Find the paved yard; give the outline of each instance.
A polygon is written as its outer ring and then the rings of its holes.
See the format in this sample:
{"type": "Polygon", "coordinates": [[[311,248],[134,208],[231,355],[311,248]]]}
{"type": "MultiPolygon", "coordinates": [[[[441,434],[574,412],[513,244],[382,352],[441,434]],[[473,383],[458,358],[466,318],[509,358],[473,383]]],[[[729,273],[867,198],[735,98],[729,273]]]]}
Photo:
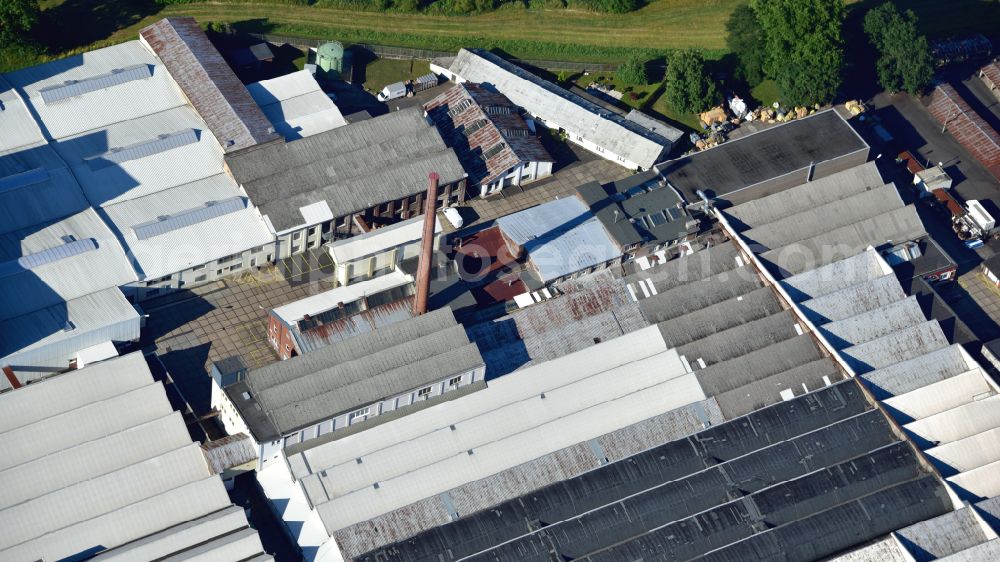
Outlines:
{"type": "Polygon", "coordinates": [[[236,355],[241,356],[250,368],[257,368],[279,360],[266,341],[267,312],[272,308],[332,288],[332,264],[326,252],[317,251],[283,260],[275,268],[220,281],[216,283],[142,303],[149,317],[143,333],[142,345],[147,350],[155,350],[196,415],[202,415],[210,410],[210,380],[208,376],[211,362],[236,355]]]}
{"type": "Polygon", "coordinates": [[[958,277],[958,283],[965,294],[961,298],[950,304],[956,312],[983,343],[1000,337],[1000,327],[997,323],[1000,318],[1000,290],[985,279],[979,272],[978,267],[958,277]]]}
{"type": "MultiPolygon", "coordinates": [[[[508,187],[500,194],[487,199],[475,198],[467,201],[462,212],[466,222],[462,228],[488,223],[500,217],[562,197],[572,196],[578,186],[591,181],[606,183],[631,176],[634,172],[571,144],[567,143],[576,159],[557,170],[552,176],[522,187],[508,187]]],[[[443,229],[447,232],[455,230],[439,213],[443,229]]]]}

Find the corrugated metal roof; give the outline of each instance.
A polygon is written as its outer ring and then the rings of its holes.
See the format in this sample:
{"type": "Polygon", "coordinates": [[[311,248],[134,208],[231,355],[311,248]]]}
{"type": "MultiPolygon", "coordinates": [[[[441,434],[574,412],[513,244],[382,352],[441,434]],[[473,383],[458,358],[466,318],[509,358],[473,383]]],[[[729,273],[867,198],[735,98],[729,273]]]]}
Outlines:
{"type": "Polygon", "coordinates": [[[497,219],[498,226],[511,241],[525,249],[531,262],[543,283],[619,258],[622,252],[583,202],[574,197],[559,199],[509,215],[497,219]]]}
{"type": "MultiPolygon", "coordinates": [[[[64,368],[68,366],[68,360],[77,351],[107,341],[136,341],[140,334],[140,318],[134,307],[126,300],[120,289],[112,287],[5,320],[0,321],[0,333],[4,336],[0,345],[0,363],[11,366],[18,372],[23,367],[43,367],[64,368]]],[[[18,373],[22,383],[44,373],[32,373],[30,368],[18,373]]]]}
{"type": "Polygon", "coordinates": [[[464,83],[455,85],[425,104],[424,109],[440,130],[446,142],[454,148],[469,174],[470,182],[475,185],[490,184],[506,174],[514,167],[523,163],[554,161],[521,117],[517,108],[504,95],[489,91],[477,84],[464,83]]]}
{"type": "Polygon", "coordinates": [[[206,122],[225,150],[229,152],[280,139],[245,88],[193,18],[182,17],[163,19],[141,30],[140,37],[160,58],[186,97],[206,122]]]}
{"type": "Polygon", "coordinates": [[[249,372],[242,384],[225,388],[258,441],[270,440],[315,422],[332,417],[458,374],[482,367],[484,363],[475,344],[470,344],[463,328],[456,323],[450,309],[444,308],[363,334],[324,348],[249,372]],[[241,394],[249,391],[249,400],[241,394]]]}
{"type": "Polygon", "coordinates": [[[868,372],[919,356],[947,346],[948,342],[936,321],[929,321],[895,331],[876,339],[841,350],[841,355],[857,373],[868,372]]]}
{"type": "Polygon", "coordinates": [[[203,443],[202,450],[212,472],[218,474],[228,469],[240,466],[256,460],[258,457],[256,445],[250,436],[241,432],[203,443]]]}
{"type": "Polygon", "coordinates": [[[798,213],[860,193],[872,188],[880,187],[884,183],[874,161],[873,161],[770,195],[749,201],[723,211],[738,230],[755,227],[779,220],[784,217],[798,213]]]}
{"type": "Polygon", "coordinates": [[[50,145],[39,145],[0,156],[0,233],[15,231],[56,220],[82,211],[90,205],[74,176],[50,145]]]}
{"type": "Polygon", "coordinates": [[[846,319],[868,311],[874,310],[906,298],[906,295],[895,276],[891,275],[884,275],[873,280],[846,287],[814,299],[810,299],[800,303],[800,307],[805,315],[812,321],[819,324],[846,319]]]}
{"type": "MultiPolygon", "coordinates": [[[[617,352],[617,365],[604,371],[598,363],[571,375],[578,384],[556,383],[553,371],[541,376],[531,368],[496,380],[489,388],[411,415],[399,424],[409,428],[392,427],[395,437],[388,443],[372,434],[385,425],[368,431],[363,445],[349,436],[304,453],[314,471],[301,482],[330,532],[439,493],[562,448],[645,419],[658,412],[706,398],[691,375],[686,374],[675,353],[668,351],[630,361],[617,352]],[[339,460],[322,461],[315,453],[321,449],[340,450],[339,460]],[[597,392],[580,391],[596,385],[605,390],[597,392]],[[517,377],[500,390],[497,385],[517,377]],[[378,460],[392,456],[391,464],[378,460]],[[530,376],[540,384],[527,383],[530,376]],[[346,513],[341,507],[351,505],[346,513]]],[[[564,366],[578,362],[580,358],[566,355],[564,366]]],[[[609,343],[590,348],[599,351],[609,343]]]]}
{"type": "Polygon", "coordinates": [[[210,473],[199,445],[192,442],[179,413],[172,411],[162,386],[154,381],[141,352],[47,379],[0,395],[0,409],[16,417],[5,416],[0,441],[6,453],[0,461],[0,480],[17,488],[0,500],[0,521],[6,530],[0,537],[0,557],[6,560],[61,559],[112,548],[217,511],[231,505],[221,481],[210,473]]]}
{"type": "Polygon", "coordinates": [[[742,232],[741,235],[750,242],[759,246],[753,249],[759,252],[780,247],[852,224],[859,221],[886,214],[895,209],[903,208],[903,203],[894,186],[889,184],[806,210],[742,232]]]}
{"type": "Polygon", "coordinates": [[[325,200],[336,218],[380,204],[425,192],[428,172],[439,172],[442,185],[460,181],[466,174],[453,151],[447,148],[436,129],[425,121],[419,107],[394,112],[284,144],[275,144],[227,155],[226,161],[235,177],[279,232],[304,224],[301,208],[325,200]]]}
{"type": "Polygon", "coordinates": [[[9,273],[0,277],[0,320],[6,320],[108,288],[120,286],[136,280],[135,273],[130,266],[120,245],[106,226],[92,209],[87,210],[50,225],[6,234],[0,237],[0,257],[8,261],[26,257],[33,265],[29,268],[24,265],[10,267],[9,273]],[[77,255],[58,250],[75,241],[84,242],[97,248],[77,255]],[[35,254],[48,256],[55,249],[58,259],[30,259],[35,254]]]}
{"type": "Polygon", "coordinates": [[[0,74],[0,130],[4,130],[4,135],[0,139],[0,153],[43,143],[44,139],[36,122],[16,90],[0,74]]]}
{"type": "Polygon", "coordinates": [[[95,132],[90,132],[57,141],[53,146],[73,170],[89,200],[96,206],[103,206],[148,195],[173,187],[223,173],[223,154],[213,136],[204,129],[204,124],[190,107],[179,107],[114,124],[95,132]],[[88,159],[98,158],[117,147],[126,147],[161,141],[158,135],[169,135],[183,130],[195,130],[198,138],[197,142],[179,144],[163,151],[124,161],[108,166],[91,166],[88,159]]]}
{"type": "Polygon", "coordinates": [[[247,85],[247,90],[278,132],[288,141],[310,136],[348,124],[340,111],[327,94],[322,91],[312,74],[304,70],[247,85]]]}
{"type": "Polygon", "coordinates": [[[32,110],[38,117],[47,136],[53,140],[103,128],[116,123],[182,106],[185,101],[173,79],[159,60],[137,40],[92,51],[8,73],[6,77],[29,101],[32,110]],[[88,82],[101,88],[88,93],[81,91],[72,97],[49,103],[42,99],[46,88],[61,87],[74,80],[79,85],[88,82]],[[149,68],[151,77],[117,83],[95,79],[113,72],[138,66],[149,68]]]}
{"type": "Polygon", "coordinates": [[[800,302],[810,299],[814,299],[855,285],[874,280],[888,273],[877,255],[871,252],[862,252],[856,255],[785,279],[780,282],[783,287],[795,301],[800,302]]]}
{"type": "Polygon", "coordinates": [[[845,226],[824,232],[819,232],[811,238],[761,254],[761,259],[774,265],[783,278],[854,255],[870,246],[880,246],[890,241],[897,243],[921,238],[927,234],[913,205],[893,210],[878,217],[865,219],[845,226]]]}
{"type": "Polygon", "coordinates": [[[956,344],[862,375],[878,399],[883,400],[892,396],[903,394],[951,377],[966,371],[970,368],[962,354],[960,346],[956,344]]]}
{"type": "Polygon", "coordinates": [[[271,313],[292,327],[306,316],[316,316],[333,308],[337,308],[340,303],[350,303],[370,295],[413,282],[413,277],[398,270],[394,270],[388,274],[379,276],[372,279],[342,286],[274,308],[271,313]]]}
{"type": "Polygon", "coordinates": [[[842,320],[823,325],[819,329],[829,343],[838,349],[842,349],[870,341],[887,335],[925,322],[926,320],[916,297],[912,296],[883,307],[842,320]]]}
{"type": "Polygon", "coordinates": [[[614,154],[622,157],[647,170],[672,148],[671,140],[636,123],[606,110],[487,51],[480,49],[461,49],[448,70],[465,81],[490,84],[516,104],[534,115],[565,128],[573,135],[578,135],[614,154]]]}
{"type": "Polygon", "coordinates": [[[252,207],[229,176],[219,174],[170,188],[138,198],[110,205],[104,208],[108,220],[117,227],[136,269],[145,279],[156,278],[273,242],[273,234],[262,219],[257,209],[252,207]],[[171,215],[181,218],[171,221],[171,215]]]}

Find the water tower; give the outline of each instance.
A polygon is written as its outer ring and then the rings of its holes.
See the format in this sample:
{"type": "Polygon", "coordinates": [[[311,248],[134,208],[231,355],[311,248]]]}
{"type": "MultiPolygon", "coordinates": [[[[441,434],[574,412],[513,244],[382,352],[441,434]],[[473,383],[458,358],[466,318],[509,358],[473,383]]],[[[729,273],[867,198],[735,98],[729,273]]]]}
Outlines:
{"type": "Polygon", "coordinates": [[[346,69],[344,46],[340,43],[335,41],[331,41],[320,46],[317,51],[316,61],[319,77],[334,80],[342,79],[346,69]]]}

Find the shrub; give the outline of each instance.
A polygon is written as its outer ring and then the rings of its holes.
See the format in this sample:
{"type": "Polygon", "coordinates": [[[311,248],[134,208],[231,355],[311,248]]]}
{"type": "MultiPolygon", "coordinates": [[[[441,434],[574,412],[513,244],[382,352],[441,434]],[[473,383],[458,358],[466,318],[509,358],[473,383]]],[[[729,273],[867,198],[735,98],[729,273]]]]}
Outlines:
{"type": "Polygon", "coordinates": [[[646,68],[646,62],[637,57],[630,57],[625,63],[620,66],[616,72],[616,76],[621,83],[632,85],[641,85],[649,83],[649,77],[646,68]]]}

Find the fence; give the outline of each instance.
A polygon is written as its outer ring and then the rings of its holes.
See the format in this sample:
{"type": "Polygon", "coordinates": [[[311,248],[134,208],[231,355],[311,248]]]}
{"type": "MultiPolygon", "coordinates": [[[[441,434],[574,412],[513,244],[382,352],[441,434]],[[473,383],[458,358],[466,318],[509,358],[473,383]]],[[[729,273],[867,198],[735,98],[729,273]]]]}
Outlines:
{"type": "MultiPolygon", "coordinates": [[[[381,45],[354,43],[352,47],[365,49],[380,58],[393,59],[416,59],[429,60],[440,57],[455,56],[454,52],[381,45]]],[[[618,64],[564,61],[508,58],[511,62],[552,71],[593,72],[613,72],[618,68],[618,64]]],[[[299,46],[318,47],[328,40],[259,33],[241,33],[244,35],[279,45],[286,43],[299,46]]]]}

